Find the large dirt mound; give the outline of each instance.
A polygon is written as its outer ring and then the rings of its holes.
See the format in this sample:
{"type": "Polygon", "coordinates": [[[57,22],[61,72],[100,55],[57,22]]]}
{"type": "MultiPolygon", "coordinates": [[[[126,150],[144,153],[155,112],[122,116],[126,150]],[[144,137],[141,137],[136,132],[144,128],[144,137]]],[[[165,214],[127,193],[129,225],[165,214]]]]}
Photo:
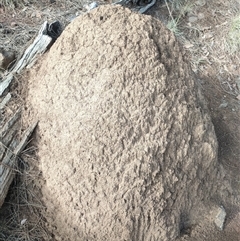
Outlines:
{"type": "Polygon", "coordinates": [[[28,101],[30,118],[39,118],[38,138],[40,167],[45,183],[42,190],[48,213],[47,220],[52,225],[57,240],[139,241],[144,240],[174,240],[187,225],[194,222],[192,218],[198,207],[216,193],[218,186],[215,181],[218,175],[217,144],[213,127],[198,89],[189,67],[173,35],[158,21],[148,16],[139,15],[119,6],[103,6],[77,18],[66,29],[43,60],[41,66],[30,73],[28,101]]]}

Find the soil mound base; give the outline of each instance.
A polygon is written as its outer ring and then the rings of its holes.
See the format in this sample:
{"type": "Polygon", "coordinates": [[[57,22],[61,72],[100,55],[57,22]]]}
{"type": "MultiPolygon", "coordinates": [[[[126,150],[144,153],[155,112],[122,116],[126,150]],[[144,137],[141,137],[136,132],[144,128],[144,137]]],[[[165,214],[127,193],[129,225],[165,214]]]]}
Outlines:
{"type": "Polygon", "coordinates": [[[48,221],[52,226],[57,240],[139,241],[144,240],[174,240],[186,226],[197,221],[192,218],[202,202],[215,194],[219,184],[215,183],[217,175],[217,144],[213,126],[206,111],[205,106],[190,70],[173,35],[158,21],[148,16],[140,15],[118,6],[102,6],[76,19],[69,25],[44,58],[41,66],[30,73],[28,101],[30,118],[39,118],[38,136],[40,169],[46,182],[42,190],[48,213],[48,221]]]}

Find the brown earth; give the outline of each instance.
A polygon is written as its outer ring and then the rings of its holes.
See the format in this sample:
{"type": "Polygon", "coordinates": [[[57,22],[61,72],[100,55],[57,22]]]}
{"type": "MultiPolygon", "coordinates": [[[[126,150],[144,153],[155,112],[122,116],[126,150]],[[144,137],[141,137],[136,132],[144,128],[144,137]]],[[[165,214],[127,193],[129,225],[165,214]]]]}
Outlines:
{"type": "MultiPolygon", "coordinates": [[[[187,224],[182,230],[180,240],[195,240],[199,241],[206,240],[212,241],[227,240],[240,240],[239,198],[240,194],[240,161],[240,131],[239,127],[240,113],[240,104],[237,96],[240,90],[237,86],[237,81],[240,74],[239,69],[239,52],[229,53],[225,45],[232,19],[239,14],[239,0],[222,1],[224,0],[214,1],[195,0],[193,1],[184,1],[191,5],[181,18],[178,26],[182,34],[178,38],[188,54],[188,59],[197,78],[201,84],[206,98],[216,133],[219,145],[218,161],[223,165],[226,174],[224,187],[230,182],[233,191],[230,195],[222,189],[222,197],[228,196],[223,204],[227,212],[227,217],[223,231],[217,230],[207,219],[189,229],[187,224]],[[197,18],[195,22],[188,21],[193,16],[197,18]],[[223,103],[228,105],[221,107],[223,103]]],[[[50,232],[46,230],[43,224],[47,224],[45,219],[43,205],[41,201],[41,194],[36,193],[37,186],[43,186],[43,181],[37,177],[42,173],[34,167],[38,162],[34,156],[35,148],[32,142],[22,155],[28,166],[26,173],[18,177],[14,182],[4,206],[0,211],[0,240],[54,240],[50,232]],[[26,218],[26,223],[21,226],[21,221],[26,218]]],[[[19,51],[30,37],[38,31],[40,25],[46,20],[51,21],[57,19],[65,23],[80,13],[82,8],[79,1],[70,0],[66,1],[57,1],[53,4],[49,4],[49,1],[42,0],[29,5],[23,9],[16,9],[12,11],[4,11],[0,7],[0,45],[19,51]]],[[[24,103],[23,98],[27,83],[25,76],[17,78],[11,87],[12,98],[11,105],[4,110],[3,117],[7,119],[6,113],[12,113],[24,103]]],[[[160,19],[165,25],[171,19],[166,5],[159,0],[156,5],[146,13],[160,19]]],[[[183,8],[182,1],[172,1],[180,6],[180,13],[183,8]]],[[[172,12],[174,18],[179,18],[176,9],[172,12]]]]}
{"type": "Polygon", "coordinates": [[[211,212],[215,205],[220,205],[231,192],[228,183],[223,181],[224,172],[217,158],[218,147],[214,129],[198,84],[193,74],[183,51],[179,46],[173,34],[158,21],[148,16],[136,14],[121,7],[104,6],[79,17],[71,23],[35,69],[30,72],[28,82],[28,92],[25,122],[36,118],[40,121],[37,134],[39,166],[45,183],[41,186],[44,202],[47,208],[46,217],[51,230],[57,240],[172,240],[205,221],[210,228],[213,224],[211,212]]]}

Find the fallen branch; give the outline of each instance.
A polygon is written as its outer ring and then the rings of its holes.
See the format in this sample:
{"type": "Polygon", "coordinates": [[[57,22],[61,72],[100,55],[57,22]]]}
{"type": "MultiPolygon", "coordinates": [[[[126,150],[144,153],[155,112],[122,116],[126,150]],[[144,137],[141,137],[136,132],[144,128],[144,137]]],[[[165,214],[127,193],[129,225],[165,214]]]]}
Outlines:
{"type": "Polygon", "coordinates": [[[51,43],[52,39],[51,37],[47,35],[47,30],[48,24],[46,20],[39,31],[38,35],[35,39],[33,43],[28,47],[21,58],[16,64],[13,68],[11,72],[15,73],[19,73],[19,72],[33,61],[36,59],[37,55],[44,53],[49,45],[51,43]]]}
{"type": "Polygon", "coordinates": [[[20,58],[15,64],[12,68],[7,76],[3,77],[3,81],[0,84],[0,97],[6,89],[7,89],[11,82],[15,73],[20,73],[22,69],[32,64],[36,60],[38,56],[44,53],[52,44],[58,37],[61,33],[62,31],[60,23],[57,21],[51,24],[48,24],[46,20],[39,31],[38,35],[35,39],[33,43],[28,47],[20,58]]]}

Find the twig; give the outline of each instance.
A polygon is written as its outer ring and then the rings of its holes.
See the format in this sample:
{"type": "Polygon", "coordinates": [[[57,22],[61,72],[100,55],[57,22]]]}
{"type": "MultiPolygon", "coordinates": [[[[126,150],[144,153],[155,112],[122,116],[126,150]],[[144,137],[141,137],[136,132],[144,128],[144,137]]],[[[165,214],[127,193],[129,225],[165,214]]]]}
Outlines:
{"type": "Polygon", "coordinates": [[[166,0],[164,0],[168,10],[170,16],[173,22],[175,22],[174,17],[173,19],[172,12],[170,10],[169,6],[166,0]]]}
{"type": "Polygon", "coordinates": [[[16,148],[13,153],[17,156],[18,155],[21,153],[28,143],[28,141],[33,132],[36,127],[38,123],[38,121],[36,121],[33,125],[26,130],[24,134],[22,139],[19,144],[16,148]]]}
{"type": "Polygon", "coordinates": [[[149,4],[144,7],[142,7],[139,11],[139,13],[143,14],[144,13],[150,8],[154,5],[155,5],[156,1],[157,0],[152,0],[149,4]]]}

